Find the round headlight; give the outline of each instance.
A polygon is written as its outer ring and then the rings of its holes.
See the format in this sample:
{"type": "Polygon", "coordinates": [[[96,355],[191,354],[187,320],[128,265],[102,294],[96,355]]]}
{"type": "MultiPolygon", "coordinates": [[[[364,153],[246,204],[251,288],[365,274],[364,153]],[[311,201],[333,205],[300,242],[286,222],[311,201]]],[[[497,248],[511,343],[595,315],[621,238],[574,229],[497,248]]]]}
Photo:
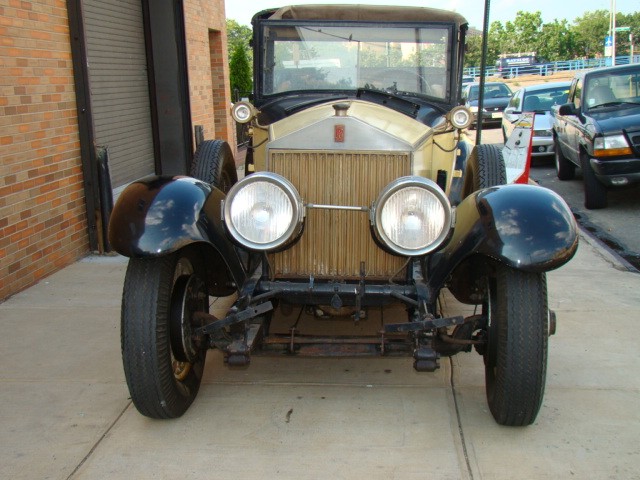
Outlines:
{"type": "MultiPolygon", "coordinates": [[[[454,128],[461,129],[467,128],[471,124],[472,118],[471,111],[467,107],[463,106],[457,106],[452,109],[449,113],[449,119],[454,128]]],[[[477,106],[476,109],[477,112],[477,106]]]]}
{"type": "Polygon", "coordinates": [[[246,248],[254,250],[273,250],[285,244],[296,236],[300,231],[302,226],[303,212],[302,200],[294,186],[287,180],[279,175],[268,172],[262,172],[248,176],[233,186],[227,195],[224,206],[224,220],[228,231],[235,241],[246,248]]]}
{"type": "Polygon", "coordinates": [[[242,101],[241,102],[235,103],[232,108],[231,111],[232,116],[235,121],[242,124],[250,122],[254,118],[256,111],[252,104],[248,102],[242,101]]]}
{"type": "Polygon", "coordinates": [[[386,245],[391,251],[404,256],[416,256],[423,255],[437,249],[448,236],[451,225],[451,208],[447,197],[436,183],[426,178],[411,176],[398,179],[387,186],[375,202],[373,212],[374,229],[380,241],[386,245]]]}

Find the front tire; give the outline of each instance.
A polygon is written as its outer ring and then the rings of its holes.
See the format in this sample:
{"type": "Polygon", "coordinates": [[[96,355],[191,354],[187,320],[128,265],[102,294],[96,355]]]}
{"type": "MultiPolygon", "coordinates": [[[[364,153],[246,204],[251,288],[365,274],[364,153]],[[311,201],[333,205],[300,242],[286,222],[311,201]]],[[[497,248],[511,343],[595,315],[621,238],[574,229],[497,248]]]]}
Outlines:
{"type": "Polygon", "coordinates": [[[502,153],[499,147],[495,145],[479,145],[473,149],[467,161],[464,177],[462,198],[465,198],[472,193],[478,190],[495,186],[506,184],[506,170],[502,153]]]}
{"type": "Polygon", "coordinates": [[[124,370],[132,401],[140,413],[150,418],[163,419],[179,417],[187,410],[197,395],[203,372],[206,350],[203,340],[194,337],[193,332],[199,325],[193,317],[195,312],[208,312],[208,295],[203,263],[194,252],[183,250],[164,257],[139,259],[133,258],[129,261],[124,284],[121,321],[121,344],[124,370]]]}
{"type": "Polygon", "coordinates": [[[190,175],[220,189],[226,194],[237,181],[237,171],[235,167],[235,163],[231,149],[227,142],[219,140],[208,140],[202,142],[198,147],[195,153],[190,170],[190,175]]]}
{"type": "Polygon", "coordinates": [[[599,209],[607,207],[607,193],[606,188],[597,178],[590,164],[589,157],[584,153],[581,157],[581,166],[583,175],[584,189],[584,204],[587,209],[599,209]]]}
{"type": "Polygon", "coordinates": [[[575,175],[575,165],[566,158],[562,152],[561,147],[559,142],[556,137],[554,140],[554,155],[556,172],[558,179],[562,181],[569,180],[573,179],[575,175]]]}
{"type": "Polygon", "coordinates": [[[533,423],[541,406],[545,388],[548,341],[548,316],[546,278],[544,273],[523,272],[503,265],[497,265],[495,275],[490,278],[485,312],[488,318],[487,333],[487,345],[484,353],[485,365],[486,395],[491,412],[498,424],[510,426],[525,426],[533,423]]]}

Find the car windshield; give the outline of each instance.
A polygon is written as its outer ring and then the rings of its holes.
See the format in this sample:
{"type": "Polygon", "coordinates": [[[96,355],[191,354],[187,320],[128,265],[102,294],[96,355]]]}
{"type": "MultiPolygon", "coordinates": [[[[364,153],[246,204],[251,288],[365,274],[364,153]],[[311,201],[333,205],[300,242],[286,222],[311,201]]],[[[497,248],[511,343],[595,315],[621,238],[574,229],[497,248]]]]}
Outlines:
{"type": "Polygon", "coordinates": [[[569,85],[541,90],[537,90],[525,93],[522,110],[527,112],[536,111],[550,111],[552,106],[566,103],[568,97],[569,85]]]}
{"type": "Polygon", "coordinates": [[[450,55],[450,28],[440,26],[424,27],[387,26],[378,24],[371,26],[354,25],[322,26],[315,23],[307,25],[283,26],[265,26],[262,65],[262,93],[266,95],[278,94],[284,92],[354,90],[363,88],[423,95],[440,99],[447,99],[449,95],[450,55]]]}
{"type": "Polygon", "coordinates": [[[588,109],[592,109],[609,105],[630,104],[636,104],[640,103],[640,67],[629,70],[617,71],[606,71],[601,74],[589,77],[586,86],[586,104],[588,109]]]}
{"type": "MultiPolygon", "coordinates": [[[[491,84],[485,84],[484,89],[484,99],[490,98],[510,97],[512,93],[506,84],[498,83],[491,84]]],[[[478,100],[480,90],[478,85],[474,85],[470,87],[468,99],[470,101],[474,101],[478,100]]]]}

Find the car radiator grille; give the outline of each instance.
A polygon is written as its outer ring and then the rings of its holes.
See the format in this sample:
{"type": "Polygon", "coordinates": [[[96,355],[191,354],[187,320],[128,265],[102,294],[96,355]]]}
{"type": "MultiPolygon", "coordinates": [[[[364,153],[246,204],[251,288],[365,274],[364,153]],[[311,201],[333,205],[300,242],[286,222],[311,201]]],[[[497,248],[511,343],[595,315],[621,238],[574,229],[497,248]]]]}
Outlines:
{"type": "MultiPolygon", "coordinates": [[[[288,249],[271,255],[270,263],[276,278],[295,278],[313,276],[320,279],[340,278],[345,279],[359,279],[361,262],[365,263],[365,272],[368,278],[387,279],[396,274],[404,275],[403,265],[406,259],[388,254],[378,246],[372,238],[368,212],[330,209],[307,208],[304,231],[298,242],[288,249]]],[[[394,179],[411,173],[410,157],[408,153],[384,152],[336,152],[293,150],[270,150],[268,169],[289,179],[298,190],[305,204],[370,207],[383,188],[394,179]]]]}

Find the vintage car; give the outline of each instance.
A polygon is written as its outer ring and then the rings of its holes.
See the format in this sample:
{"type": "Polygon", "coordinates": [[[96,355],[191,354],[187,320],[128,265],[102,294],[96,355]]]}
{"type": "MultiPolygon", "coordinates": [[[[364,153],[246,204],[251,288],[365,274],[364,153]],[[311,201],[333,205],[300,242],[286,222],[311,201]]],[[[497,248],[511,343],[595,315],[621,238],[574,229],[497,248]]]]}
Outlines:
{"type": "Polygon", "coordinates": [[[119,253],[130,257],[123,290],[121,342],[125,374],[133,403],[142,414],[155,418],[180,417],[191,404],[200,386],[207,349],[220,349],[229,367],[246,367],[254,354],[307,355],[408,355],[419,372],[437,370],[441,357],[475,349],[484,358],[488,403],[497,423],[522,426],[533,422],[541,405],[545,382],[548,336],[556,324],[547,304],[546,272],[567,263],[578,247],[574,218],[561,198],[549,190],[531,185],[505,185],[505,167],[500,150],[494,146],[472,146],[463,133],[472,121],[471,112],[459,103],[467,22],[460,15],[436,9],[366,6],[302,5],[263,11],[254,16],[255,92],[252,101],[235,103],[231,114],[250,129],[251,138],[244,178],[238,181],[232,153],[227,143],[213,139],[198,145],[189,177],[157,176],[136,181],[121,194],[110,219],[110,242],[119,253]],[[227,315],[217,317],[208,312],[213,299],[231,295],[227,315]]]}
{"type": "Polygon", "coordinates": [[[576,167],[581,168],[584,186],[584,206],[589,209],[605,208],[607,204],[607,189],[640,183],[640,65],[633,64],[589,70],[578,73],[573,80],[569,92],[567,103],[553,109],[554,117],[553,130],[555,146],[555,160],[557,176],[560,180],[571,180],[574,176],[576,167]]]}

